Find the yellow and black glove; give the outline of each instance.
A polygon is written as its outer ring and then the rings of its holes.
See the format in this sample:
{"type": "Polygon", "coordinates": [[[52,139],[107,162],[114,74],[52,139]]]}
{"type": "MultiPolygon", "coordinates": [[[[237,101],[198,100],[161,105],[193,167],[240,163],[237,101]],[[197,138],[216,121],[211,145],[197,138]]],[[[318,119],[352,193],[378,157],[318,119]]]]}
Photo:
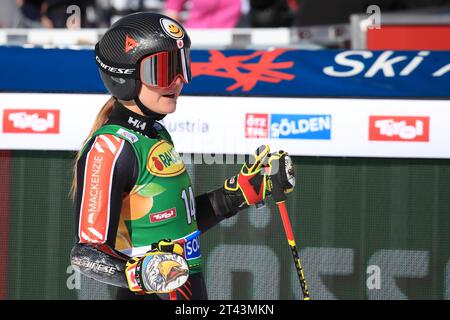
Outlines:
{"type": "Polygon", "coordinates": [[[234,207],[243,208],[253,205],[258,205],[263,202],[267,195],[267,182],[263,168],[266,163],[267,165],[267,159],[269,155],[270,149],[268,146],[264,145],[257,149],[243,165],[238,175],[237,175],[225,180],[224,185],[225,194],[230,198],[234,207]]]}
{"type": "Polygon", "coordinates": [[[140,294],[167,293],[175,290],[186,282],[189,276],[189,267],[183,255],[184,251],[181,245],[168,239],[164,239],[152,244],[151,250],[141,257],[134,257],[129,260],[126,265],[125,272],[130,291],[140,294]]]}
{"type": "Polygon", "coordinates": [[[270,155],[267,166],[265,168],[267,179],[267,187],[274,201],[277,202],[282,201],[286,199],[286,194],[292,192],[295,186],[296,181],[295,176],[294,168],[292,160],[288,154],[284,151],[280,151],[277,152],[270,155]]]}
{"type": "Polygon", "coordinates": [[[294,171],[291,159],[286,152],[281,151],[271,154],[269,146],[262,144],[256,151],[243,165],[239,174],[226,180],[224,184],[224,191],[226,195],[231,201],[233,207],[240,209],[253,205],[259,207],[264,204],[264,200],[271,194],[275,187],[281,189],[283,193],[288,193],[292,191],[295,186],[295,178],[294,171]]]}

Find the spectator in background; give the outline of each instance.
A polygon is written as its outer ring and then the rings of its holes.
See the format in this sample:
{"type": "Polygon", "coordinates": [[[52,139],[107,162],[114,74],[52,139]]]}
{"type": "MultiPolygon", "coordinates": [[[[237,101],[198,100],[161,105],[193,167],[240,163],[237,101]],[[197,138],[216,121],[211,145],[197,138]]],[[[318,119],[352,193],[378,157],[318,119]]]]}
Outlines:
{"type": "Polygon", "coordinates": [[[258,28],[290,27],[292,23],[294,13],[298,8],[298,0],[250,0],[250,9],[249,18],[251,27],[258,28]]]}
{"type": "Polygon", "coordinates": [[[41,28],[41,23],[40,19],[41,17],[41,6],[43,1],[16,0],[18,8],[19,7],[22,17],[19,27],[28,28],[41,28]]]}
{"type": "Polygon", "coordinates": [[[16,0],[17,4],[22,14],[22,21],[19,27],[32,28],[66,28],[69,15],[67,8],[72,5],[77,5],[80,9],[80,27],[93,26],[87,22],[86,15],[86,11],[89,6],[94,6],[94,0],[81,0],[77,1],[67,0],[16,0]]]}
{"type": "Polygon", "coordinates": [[[117,21],[121,18],[132,13],[139,12],[162,12],[163,10],[165,0],[96,0],[96,9],[97,20],[99,27],[108,27],[117,21]]]}
{"type": "Polygon", "coordinates": [[[167,0],[165,7],[165,14],[184,24],[186,28],[233,28],[237,26],[241,17],[241,0],[167,0]],[[188,13],[187,19],[184,22],[180,13],[187,9],[188,13]]]}
{"type": "Polygon", "coordinates": [[[0,28],[15,28],[20,25],[21,17],[20,11],[18,8],[16,2],[16,0],[4,0],[1,7],[0,14],[0,28]]]}
{"type": "Polygon", "coordinates": [[[425,8],[434,7],[438,7],[444,5],[449,4],[450,0],[338,0],[299,0],[299,8],[293,22],[293,26],[308,26],[319,25],[342,24],[350,23],[350,15],[357,13],[366,13],[367,9],[370,5],[378,5],[382,12],[425,8]]]}

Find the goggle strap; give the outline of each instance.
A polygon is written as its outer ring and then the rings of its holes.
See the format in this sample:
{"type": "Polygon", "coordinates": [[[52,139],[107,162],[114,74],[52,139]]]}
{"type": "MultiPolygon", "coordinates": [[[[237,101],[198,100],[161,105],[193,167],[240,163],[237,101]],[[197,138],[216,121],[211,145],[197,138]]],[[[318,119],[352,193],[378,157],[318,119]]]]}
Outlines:
{"type": "Polygon", "coordinates": [[[183,76],[185,81],[190,81],[190,78],[188,74],[188,68],[187,63],[189,63],[189,57],[185,56],[187,55],[186,49],[183,49],[179,51],[181,51],[181,55],[182,59],[181,58],[182,64],[183,76]]]}

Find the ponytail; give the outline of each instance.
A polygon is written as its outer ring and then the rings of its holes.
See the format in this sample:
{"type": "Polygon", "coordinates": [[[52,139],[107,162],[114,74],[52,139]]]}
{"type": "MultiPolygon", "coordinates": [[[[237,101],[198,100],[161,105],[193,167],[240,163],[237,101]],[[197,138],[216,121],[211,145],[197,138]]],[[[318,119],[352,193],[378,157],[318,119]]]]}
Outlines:
{"type": "MultiPolygon", "coordinates": [[[[92,136],[107,120],[112,111],[114,105],[115,99],[114,97],[111,97],[104,105],[98,113],[93,125],[87,138],[83,141],[83,146],[92,136]]],[[[70,193],[70,198],[75,199],[77,188],[77,163],[82,155],[83,148],[78,151],[74,161],[73,172],[73,178],[70,193]]]]}

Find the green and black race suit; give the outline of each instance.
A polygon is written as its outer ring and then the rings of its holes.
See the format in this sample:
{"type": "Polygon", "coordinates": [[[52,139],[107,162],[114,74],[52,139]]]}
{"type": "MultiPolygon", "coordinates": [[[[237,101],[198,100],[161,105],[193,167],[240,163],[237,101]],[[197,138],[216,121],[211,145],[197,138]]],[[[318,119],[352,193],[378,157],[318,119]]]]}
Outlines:
{"type": "Polygon", "coordinates": [[[130,257],[144,255],[151,245],[161,239],[171,239],[180,243],[184,248],[185,257],[189,266],[191,276],[202,272],[202,260],[200,248],[200,233],[204,232],[225,218],[233,215],[237,212],[226,198],[221,188],[212,192],[195,197],[190,178],[185,165],[175,149],[169,134],[159,122],[132,112],[117,102],[116,103],[107,123],[94,133],[84,146],[77,168],[76,223],[77,227],[76,242],[71,255],[71,262],[84,274],[99,281],[121,287],[127,287],[124,271],[126,260],[130,257]]]}

